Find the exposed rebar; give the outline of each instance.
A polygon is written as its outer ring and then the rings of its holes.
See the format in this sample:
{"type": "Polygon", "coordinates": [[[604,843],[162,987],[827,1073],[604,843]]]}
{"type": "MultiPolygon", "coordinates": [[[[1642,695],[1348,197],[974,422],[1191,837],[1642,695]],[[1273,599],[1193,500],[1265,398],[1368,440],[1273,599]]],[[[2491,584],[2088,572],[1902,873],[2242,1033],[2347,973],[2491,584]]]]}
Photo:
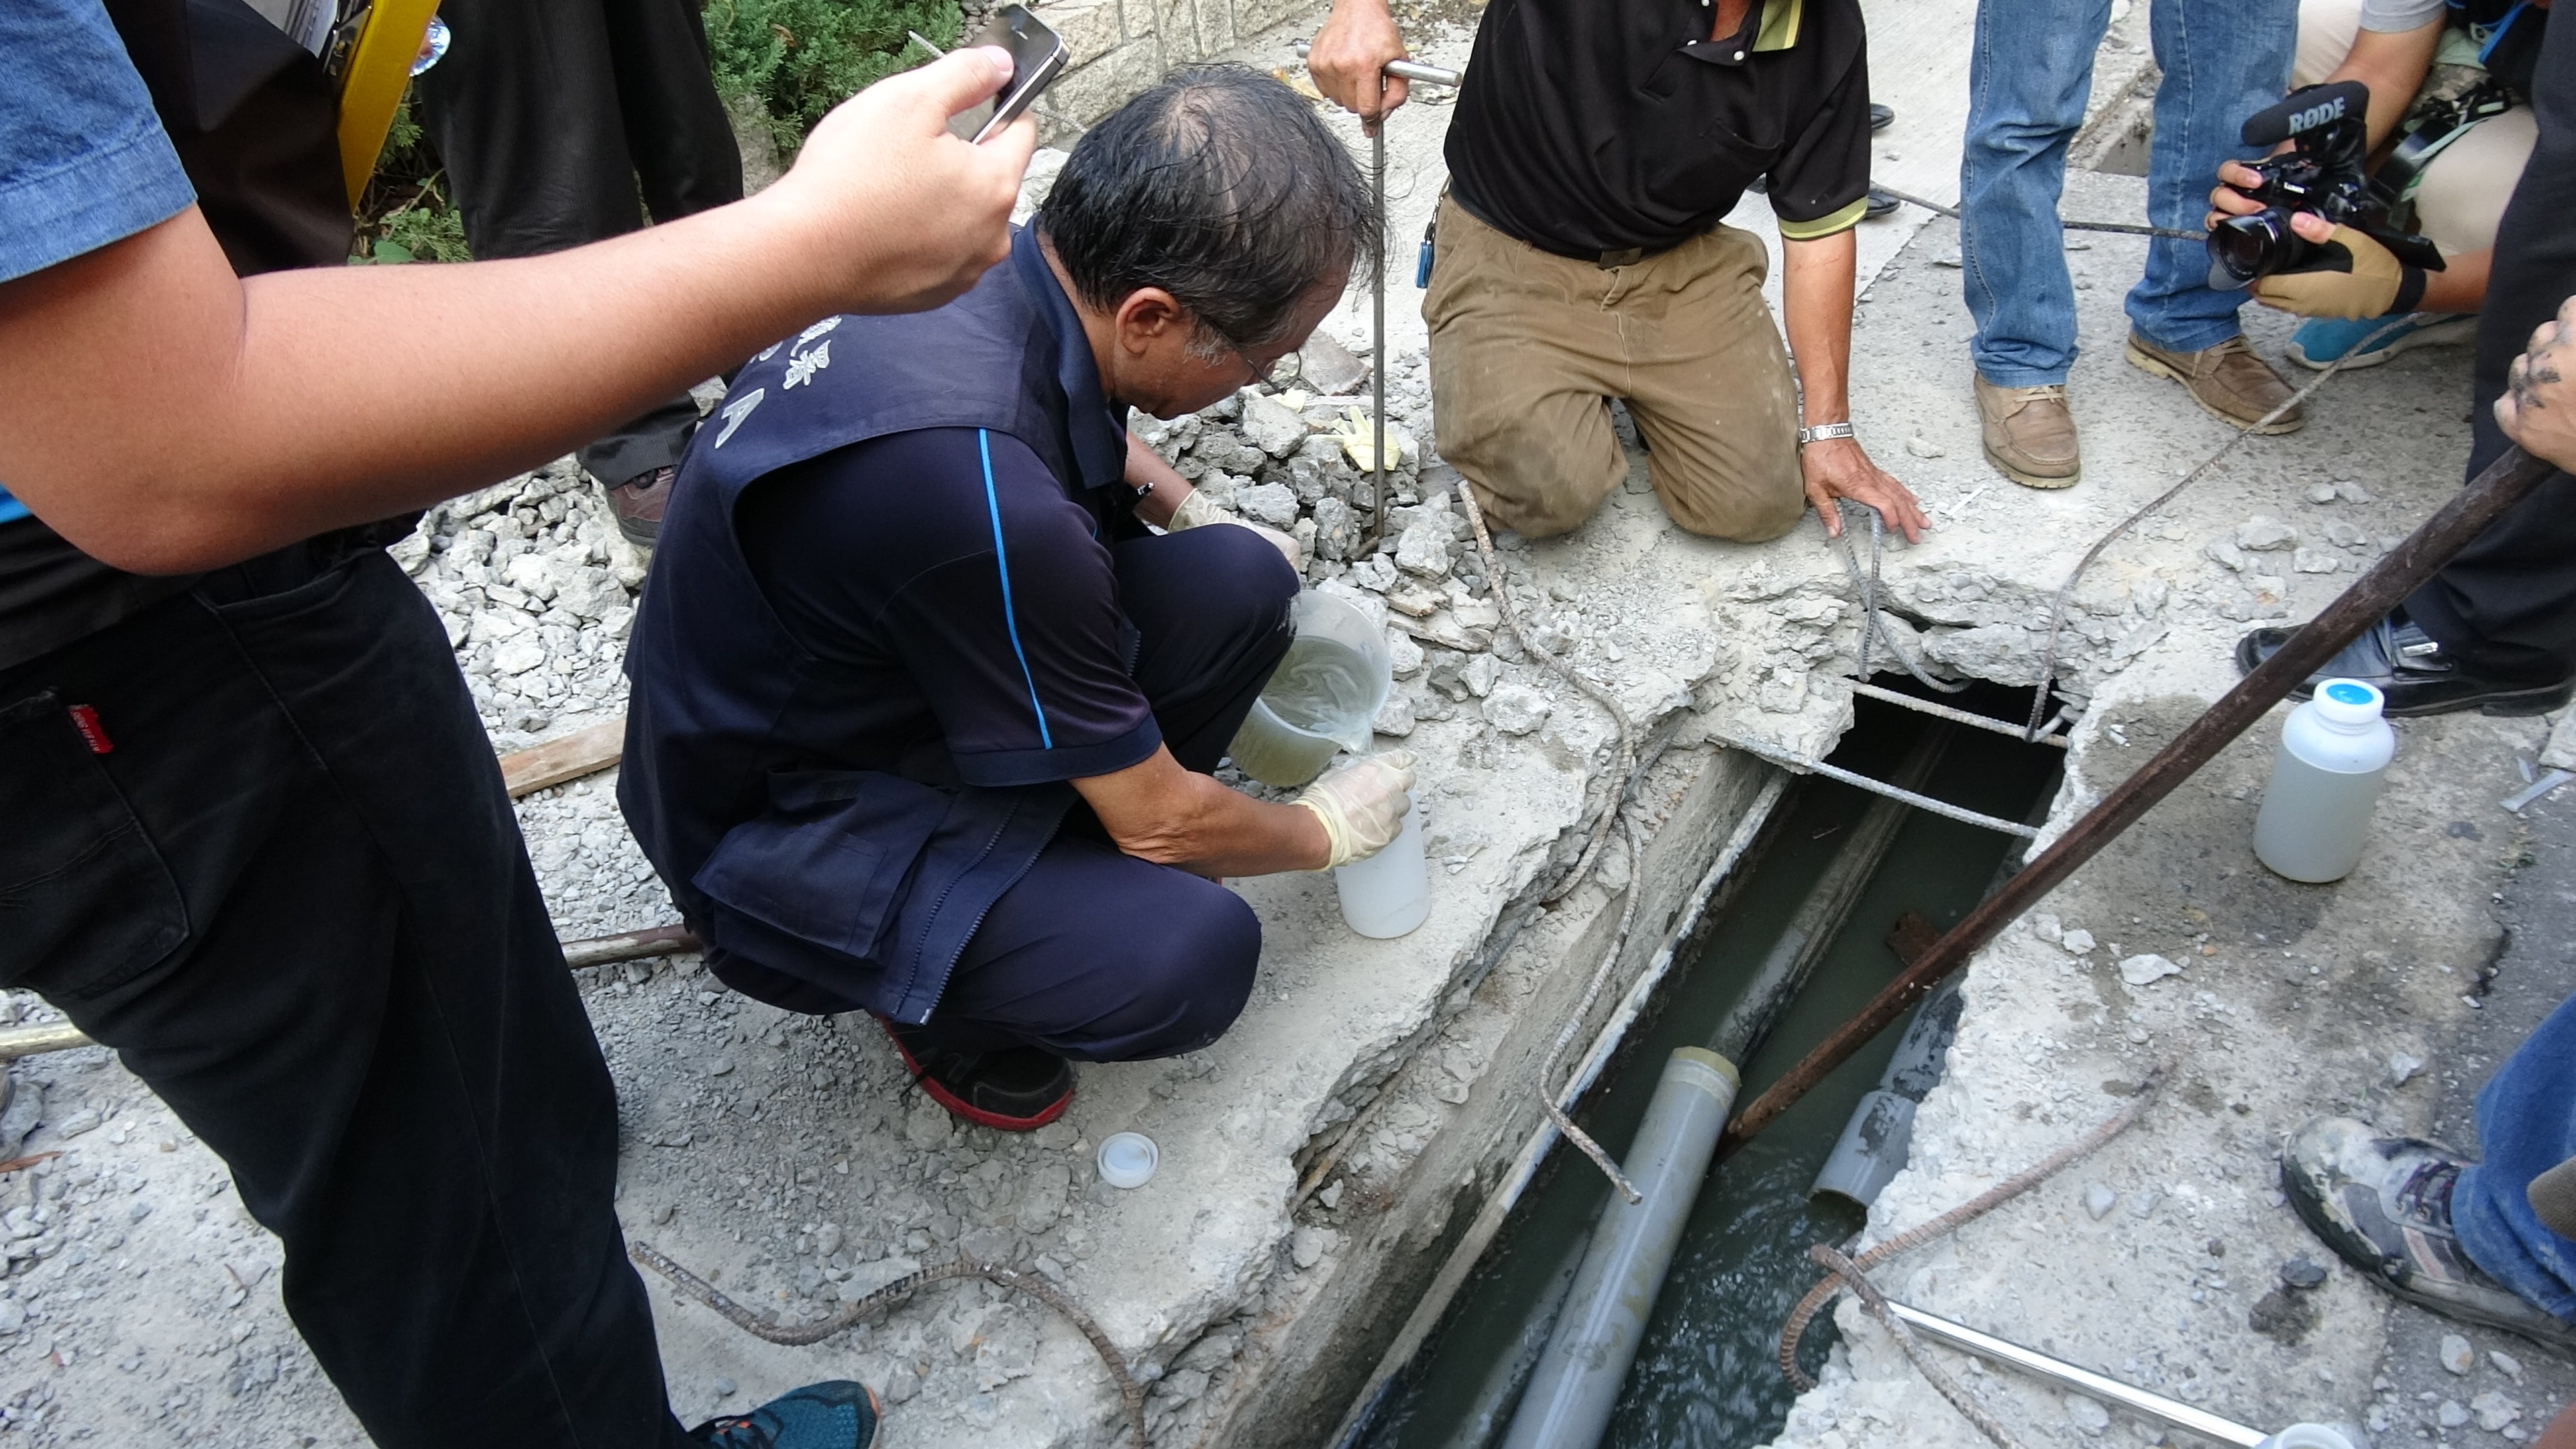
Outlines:
{"type": "Polygon", "coordinates": [[[789,1346],[811,1345],[842,1332],[934,1282],[976,1278],[1033,1297],[1067,1318],[1088,1339],[1119,1391],[1128,1424],[1140,1449],[1149,1445],[1144,1416],[1144,1392],[1118,1348],[1096,1321],[1067,1295],[1039,1276],[998,1264],[966,1259],[917,1271],[894,1280],[814,1323],[786,1325],[746,1308],[644,1240],[630,1242],[629,1256],[667,1277],[680,1290],[749,1333],[768,1342],[789,1346]]]}

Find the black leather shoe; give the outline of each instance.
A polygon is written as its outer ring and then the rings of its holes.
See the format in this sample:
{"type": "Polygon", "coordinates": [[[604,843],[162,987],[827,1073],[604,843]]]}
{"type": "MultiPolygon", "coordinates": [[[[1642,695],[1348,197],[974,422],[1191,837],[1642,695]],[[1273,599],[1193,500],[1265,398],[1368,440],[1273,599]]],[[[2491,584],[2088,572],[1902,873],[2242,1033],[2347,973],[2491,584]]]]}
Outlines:
{"type": "MultiPolygon", "coordinates": [[[[2474,709],[2493,716],[2527,716],[2543,714],[2566,705],[2576,690],[2576,677],[2547,681],[2507,679],[2477,670],[2445,654],[2443,648],[2400,610],[2374,625],[2293,690],[2292,698],[2306,700],[2321,681],[2337,678],[2356,679],[2376,686],[2385,698],[2384,714],[2390,717],[2416,717],[2474,709]]],[[[2262,627],[2240,638],[2234,654],[2240,673],[2249,673],[2274,655],[2296,631],[2262,627]]]]}
{"type": "Polygon", "coordinates": [[[1885,129],[1893,123],[1895,115],[1891,107],[1877,103],[1871,103],[1868,108],[1869,128],[1873,132],[1885,129]]]}

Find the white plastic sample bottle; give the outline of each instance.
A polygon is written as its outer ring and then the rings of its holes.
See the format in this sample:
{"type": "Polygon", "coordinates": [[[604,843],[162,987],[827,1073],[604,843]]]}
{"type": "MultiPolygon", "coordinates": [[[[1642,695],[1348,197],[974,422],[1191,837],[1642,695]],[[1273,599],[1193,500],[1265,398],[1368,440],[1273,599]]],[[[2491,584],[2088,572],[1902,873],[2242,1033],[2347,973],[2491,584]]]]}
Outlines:
{"type": "Polygon", "coordinates": [[[1336,867],[1333,873],[1341,910],[1347,925],[1361,936],[1382,939],[1400,937],[1419,927],[1429,913],[1427,864],[1420,826],[1421,808],[1409,797],[1399,834],[1383,849],[1364,860],[1336,867]]]}
{"type": "Polygon", "coordinates": [[[2357,680],[2337,679],[2321,683],[2310,701],[2295,708],[2288,717],[2255,827],[2254,850],[2265,867],[2292,880],[2317,884],[2339,880],[2356,868],[2396,742],[2394,732],[2382,717],[2383,697],[2375,687],[2357,680]]]}

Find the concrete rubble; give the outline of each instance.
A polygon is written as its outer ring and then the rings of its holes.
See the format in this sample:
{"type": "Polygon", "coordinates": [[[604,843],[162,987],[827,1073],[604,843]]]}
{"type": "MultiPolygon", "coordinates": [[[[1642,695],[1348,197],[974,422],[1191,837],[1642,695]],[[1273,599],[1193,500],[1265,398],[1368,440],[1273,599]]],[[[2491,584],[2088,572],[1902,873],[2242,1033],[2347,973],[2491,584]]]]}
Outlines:
{"type": "MultiPolygon", "coordinates": [[[[2069,244],[2088,347],[2074,379],[2087,479],[2061,494],[2015,489],[1983,464],[1968,394],[1954,227],[1920,217],[1869,229],[1853,371],[1860,435],[1921,495],[1938,526],[1919,549],[1854,528],[1848,559],[1811,520],[1764,546],[1722,544],[1673,530],[1647,486],[1643,457],[1589,526],[1558,540],[1504,538],[1488,573],[1436,452],[1409,249],[1438,190],[1439,105],[1398,119],[1383,535],[1368,539],[1366,292],[1357,288],[1293,370],[1201,414],[1137,430],[1221,506],[1297,540],[1309,580],[1383,620],[1398,679],[1377,729],[1420,754],[1433,917],[1399,942],[1350,936],[1321,876],[1236,881],[1265,923],[1264,973],[1242,1024],[1212,1048],[1173,1061],[1085,1068],[1068,1117],[1022,1138],[960,1126],[914,1092],[874,1022],[794,1017],[732,995],[688,957],[582,971],[580,984],[622,1094],[622,1221],[738,1298],[790,1320],[815,1319],[918,1267],[966,1255],[1019,1264],[1068,1288],[1140,1365],[1157,1444],[1304,1445],[1323,1441],[1454,1237],[1531,1134],[1534,1075],[1634,883],[1646,905],[1591,1034],[1641,973],[1771,771],[1724,740],[1821,757],[1848,726],[1864,642],[1859,574],[1884,605],[1873,670],[1896,648],[1937,673],[2028,685],[2040,678],[2053,599],[2084,547],[2227,437],[2221,425],[2119,361],[2119,300],[2143,253],[2126,237],[2069,244]],[[1612,692],[1670,747],[1638,795],[1656,842],[1640,860],[1614,844],[1586,885],[1549,909],[1536,896],[1577,853],[1612,752],[1611,724],[1502,627],[1507,599],[1536,641],[1612,692]],[[1132,1193],[1098,1180],[1095,1144],[1130,1129],[1157,1141],[1161,1170],[1132,1193]]],[[[2570,726],[2466,716],[2403,724],[2391,798],[2357,877],[2328,890],[2268,878],[2245,850],[2271,740],[2253,733],[1977,961],[1945,1082],[1919,1112],[1913,1161],[1872,1213],[1873,1238],[1925,1220],[2096,1124],[2160,1066],[2162,1093],[2136,1129],[2034,1195],[1879,1274],[1892,1295],[2252,1422],[2345,1418],[2397,1437],[2480,1443],[2526,1440],[2571,1390],[2567,1367],[2508,1337],[2472,1330],[2436,1347],[2303,1232],[2276,1191],[2274,1145],[2313,1110],[2348,1110],[2415,1131],[2462,1075],[2445,1035],[2478,1007],[2522,827],[2496,806],[2522,762],[2576,760],[2570,726]]],[[[0,1443],[363,1444],[277,1304],[275,1244],[246,1219],[217,1162],[101,1050],[34,1058],[16,1068],[29,1150],[64,1155],[0,1181],[0,1443]]],[[[2328,386],[2303,433],[2259,441],[2109,551],[2069,598],[2052,671],[2080,713],[2053,834],[2232,681],[2227,649],[2246,626],[2313,612],[2457,484],[2464,351],[2424,350],[2328,386]]],[[[890,1445],[1079,1446],[1114,1442],[1117,1402],[1085,1341],[1042,1309],[979,1284],[949,1284],[817,1349],[771,1347],[654,1286],[675,1406],[690,1421],[822,1376],[862,1377],[887,1396],[890,1445]]],[[[612,718],[642,565],[568,459],[435,509],[395,552],[444,619],[498,749],[612,718]]],[[[617,817],[610,772],[527,796],[519,816],[562,935],[664,924],[672,908],[617,817]]],[[[1848,1304],[1822,1385],[1791,1413],[1779,1449],[1982,1443],[1848,1304]]],[[[1971,1365],[1965,1379],[2033,1444],[2157,1440],[2114,1411],[1971,1365]]],[[[1890,79],[1910,126],[1883,143],[1883,176],[1934,193],[1955,161],[1954,81],[1890,79]]],[[[1967,0],[1888,13],[1889,35],[1961,50],[1967,0]]],[[[2135,178],[2076,173],[2068,214],[2134,214],[2135,178]]],[[[2143,61],[2136,15],[2105,49],[2105,105],[2120,104],[2143,61]]],[[[1436,64],[1464,60],[1466,30],[1415,37],[1436,64]]],[[[2263,318],[2254,341],[2276,357],[2287,327],[2263,318]]],[[[0,1017],[51,1015],[15,992],[0,1017]]]]}

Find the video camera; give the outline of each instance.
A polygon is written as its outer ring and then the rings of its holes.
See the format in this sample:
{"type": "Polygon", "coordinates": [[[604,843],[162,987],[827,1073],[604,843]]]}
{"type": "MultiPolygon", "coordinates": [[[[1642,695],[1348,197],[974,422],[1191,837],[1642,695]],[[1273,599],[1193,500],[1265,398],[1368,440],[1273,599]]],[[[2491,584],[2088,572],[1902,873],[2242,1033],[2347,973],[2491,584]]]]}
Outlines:
{"type": "Polygon", "coordinates": [[[2288,139],[2293,148],[2249,165],[2263,178],[2256,188],[2232,188],[2266,206],[2262,212],[2227,218],[2211,229],[2206,243],[2212,262],[2208,285],[2223,290],[2242,288],[2260,277],[2306,266],[2322,248],[2292,231],[2290,214],[2307,210],[2370,236],[2406,264],[2434,271],[2445,267],[2439,250],[2426,238],[2402,231],[2392,223],[2393,198],[2366,172],[2368,90],[2360,81],[2305,87],[2246,120],[2241,135],[2248,146],[2271,146],[2288,139]]]}

